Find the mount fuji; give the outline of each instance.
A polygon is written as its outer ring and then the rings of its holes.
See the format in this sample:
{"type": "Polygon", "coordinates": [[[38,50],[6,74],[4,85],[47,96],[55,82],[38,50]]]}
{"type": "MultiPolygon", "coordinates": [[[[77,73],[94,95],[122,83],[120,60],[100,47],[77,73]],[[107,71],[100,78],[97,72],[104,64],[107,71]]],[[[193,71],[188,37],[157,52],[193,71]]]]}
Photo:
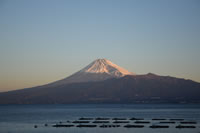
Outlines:
{"type": "Polygon", "coordinates": [[[113,78],[119,78],[128,75],[136,75],[133,73],[128,71],[123,68],[122,68],[117,65],[106,59],[97,59],[87,66],[81,70],[77,72],[66,78],[59,81],[53,82],[55,83],[50,83],[49,86],[54,86],[67,84],[72,83],[86,82],[97,81],[101,81],[113,78]]]}
{"type": "Polygon", "coordinates": [[[143,75],[138,75],[122,68],[117,65],[106,59],[97,59],[87,66],[79,71],[75,73],[70,76],[58,81],[41,86],[12,91],[0,93],[0,104],[63,104],[86,103],[200,103],[200,83],[195,82],[191,80],[187,80],[168,76],[161,76],[151,73],[143,75]]]}

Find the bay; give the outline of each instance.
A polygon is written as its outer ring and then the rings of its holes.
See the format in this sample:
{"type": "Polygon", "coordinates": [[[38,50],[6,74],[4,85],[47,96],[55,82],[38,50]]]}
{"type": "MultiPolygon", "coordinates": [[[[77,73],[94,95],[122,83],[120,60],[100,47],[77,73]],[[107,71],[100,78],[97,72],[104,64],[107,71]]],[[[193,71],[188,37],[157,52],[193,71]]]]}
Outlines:
{"type": "Polygon", "coordinates": [[[68,105],[56,104],[54,105],[0,105],[0,133],[56,133],[104,133],[133,133],[131,132],[140,133],[152,133],[156,132],[171,133],[200,133],[200,104],[76,104],[68,105]],[[124,128],[122,123],[122,126],[118,128],[101,128],[98,126],[95,128],[80,128],[76,127],[64,128],[56,128],[51,126],[57,123],[77,120],[82,117],[86,117],[95,118],[99,117],[118,118],[125,118],[129,119],[133,117],[139,118],[143,118],[148,121],[150,121],[150,124],[145,124],[145,128],[124,128]],[[176,118],[177,119],[183,119],[186,121],[195,121],[198,123],[194,125],[197,127],[193,129],[180,129],[174,128],[181,122],[176,122],[176,124],[166,124],[171,127],[164,129],[155,129],[149,128],[149,126],[159,124],[158,121],[153,121],[154,118],[163,118],[168,120],[176,118]],[[37,124],[37,128],[33,127],[37,124]],[[49,126],[45,126],[46,123],[49,126]]]}

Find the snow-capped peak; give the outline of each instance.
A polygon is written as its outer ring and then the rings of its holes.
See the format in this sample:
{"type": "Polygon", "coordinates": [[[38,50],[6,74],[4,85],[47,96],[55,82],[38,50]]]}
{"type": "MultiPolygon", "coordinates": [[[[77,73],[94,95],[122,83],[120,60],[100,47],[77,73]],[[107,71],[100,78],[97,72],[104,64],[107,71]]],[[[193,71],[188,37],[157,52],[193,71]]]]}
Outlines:
{"type": "Polygon", "coordinates": [[[117,65],[106,59],[97,59],[80,71],[80,72],[91,73],[106,73],[110,75],[110,76],[117,77],[121,77],[127,75],[133,75],[135,74],[128,71],[123,68],[122,68],[117,65]]]}
{"type": "Polygon", "coordinates": [[[118,66],[110,61],[106,59],[97,59],[87,66],[81,70],[75,73],[70,76],[58,81],[49,84],[47,85],[52,87],[54,86],[67,84],[71,83],[86,82],[101,81],[106,80],[112,78],[118,78],[122,77],[126,75],[135,75],[135,74],[128,71],[118,66]]]}

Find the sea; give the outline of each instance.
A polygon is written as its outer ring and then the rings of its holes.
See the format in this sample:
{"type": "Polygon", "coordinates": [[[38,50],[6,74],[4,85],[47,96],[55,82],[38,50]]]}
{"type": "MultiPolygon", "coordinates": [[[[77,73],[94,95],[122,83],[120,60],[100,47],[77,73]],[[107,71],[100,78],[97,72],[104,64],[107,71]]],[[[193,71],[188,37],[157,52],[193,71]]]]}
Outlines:
{"type": "Polygon", "coordinates": [[[51,105],[0,105],[0,133],[200,133],[200,104],[69,104],[53,104],[51,105]],[[94,119],[89,121],[89,124],[93,124],[92,122],[97,118],[108,118],[109,124],[113,126],[114,118],[121,118],[125,119],[130,123],[121,123],[119,127],[111,127],[101,128],[102,123],[96,124],[95,123],[96,127],[77,127],[78,124],[72,123],[75,121],[79,121],[80,118],[89,118],[94,119]],[[137,120],[129,120],[132,118],[136,118],[145,119],[143,121],[148,121],[151,123],[141,124],[145,126],[141,128],[125,128],[124,126],[128,124],[133,125],[138,125],[134,123],[137,120]],[[149,128],[153,125],[168,125],[170,128],[149,128]],[[52,127],[57,124],[58,125],[70,124],[75,125],[72,127],[52,127]],[[175,128],[180,125],[187,126],[193,126],[196,128],[175,128]],[[162,121],[174,121],[174,123],[169,124],[165,124],[159,123],[162,121]],[[181,121],[188,122],[196,122],[193,124],[181,124],[181,121]]]}

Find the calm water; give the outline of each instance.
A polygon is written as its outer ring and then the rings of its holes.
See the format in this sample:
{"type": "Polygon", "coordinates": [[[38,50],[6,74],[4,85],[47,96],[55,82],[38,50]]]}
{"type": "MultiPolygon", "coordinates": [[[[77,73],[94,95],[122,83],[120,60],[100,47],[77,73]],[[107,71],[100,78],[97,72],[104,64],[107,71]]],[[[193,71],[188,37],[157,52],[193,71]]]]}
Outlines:
{"type": "Polygon", "coordinates": [[[175,133],[200,133],[200,105],[188,105],[180,104],[182,105],[172,104],[139,104],[129,105],[109,104],[103,105],[105,104],[94,104],[90,105],[0,105],[0,133],[62,133],[122,133],[133,133],[131,132],[140,133],[175,133]],[[109,118],[118,117],[124,117],[129,118],[133,117],[144,118],[147,120],[151,121],[151,124],[145,124],[145,127],[140,129],[130,128],[132,129],[127,129],[122,127],[116,128],[79,128],[75,127],[67,128],[59,128],[51,127],[50,125],[57,123],[60,121],[75,120],[79,119],[81,117],[111,117],[109,118]],[[166,125],[170,125],[170,128],[164,129],[152,129],[148,127],[153,124],[157,124],[158,122],[150,120],[153,118],[168,118],[166,119],[175,118],[181,118],[192,121],[196,121],[199,123],[194,125],[197,127],[194,129],[176,129],[175,125],[171,124],[164,124],[166,125]],[[48,127],[43,126],[46,123],[48,123],[48,127]],[[34,128],[34,125],[38,125],[38,128],[34,128]]]}

